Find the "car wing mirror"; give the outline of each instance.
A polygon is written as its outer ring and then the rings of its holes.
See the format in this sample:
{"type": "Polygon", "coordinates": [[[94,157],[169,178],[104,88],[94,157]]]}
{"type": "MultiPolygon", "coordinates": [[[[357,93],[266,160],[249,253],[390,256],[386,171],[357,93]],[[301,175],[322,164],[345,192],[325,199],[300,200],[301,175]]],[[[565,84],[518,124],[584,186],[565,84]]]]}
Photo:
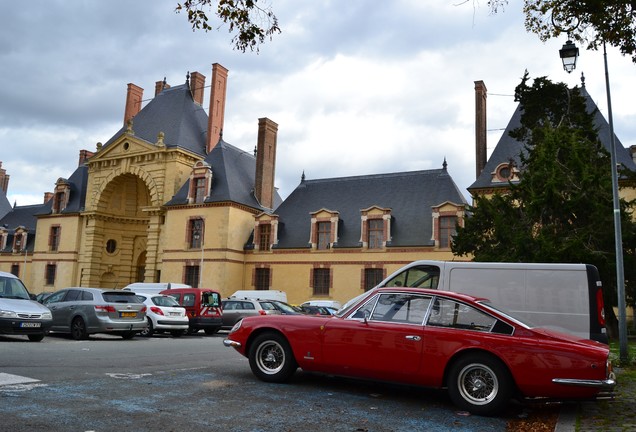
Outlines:
{"type": "Polygon", "coordinates": [[[365,310],[363,314],[363,321],[366,325],[367,324],[370,318],[370,312],[366,310],[365,310]]]}

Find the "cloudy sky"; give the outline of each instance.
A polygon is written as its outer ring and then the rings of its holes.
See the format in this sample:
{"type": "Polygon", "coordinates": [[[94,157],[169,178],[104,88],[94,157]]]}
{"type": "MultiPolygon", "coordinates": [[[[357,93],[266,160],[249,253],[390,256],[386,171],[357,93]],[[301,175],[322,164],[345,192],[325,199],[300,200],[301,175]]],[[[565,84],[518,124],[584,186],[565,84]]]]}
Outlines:
{"type": "MultiPolygon", "coordinates": [[[[557,53],[566,37],[543,44],[536,36],[525,32],[520,1],[513,1],[504,12],[490,16],[486,1],[440,0],[304,0],[271,0],[283,32],[261,47],[259,54],[234,50],[226,28],[210,32],[193,32],[184,15],[173,13],[178,0],[115,0],[101,1],[35,0],[6,3],[0,16],[0,162],[11,178],[7,195],[11,204],[26,205],[42,202],[44,192],[52,190],[58,177],[69,177],[76,168],[80,149],[94,150],[97,142],[105,142],[122,126],[127,83],[134,83],[145,89],[145,98],[154,95],[155,82],[165,77],[170,85],[183,84],[187,72],[200,71],[210,83],[212,63],[219,63],[229,69],[224,140],[251,153],[256,143],[258,117],[268,117],[279,124],[276,184],[284,199],[298,185],[303,170],[309,179],[441,168],[445,157],[452,177],[467,197],[466,188],[475,180],[474,81],[483,79],[488,90],[488,146],[492,151],[516,106],[512,95],[526,68],[532,77],[544,76],[575,86],[584,72],[587,88],[607,118],[603,53],[581,50],[575,73],[564,73],[557,53]]],[[[615,131],[625,146],[636,145],[635,65],[611,48],[608,53],[615,131]]],[[[207,89],[203,106],[207,109],[210,94],[207,89]]]]}

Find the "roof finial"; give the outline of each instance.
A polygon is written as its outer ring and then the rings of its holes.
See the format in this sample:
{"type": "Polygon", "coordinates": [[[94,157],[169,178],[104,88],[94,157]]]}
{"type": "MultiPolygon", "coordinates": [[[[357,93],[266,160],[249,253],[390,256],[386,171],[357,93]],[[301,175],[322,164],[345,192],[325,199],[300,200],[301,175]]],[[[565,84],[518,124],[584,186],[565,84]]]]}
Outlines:
{"type": "Polygon", "coordinates": [[[443,166],[443,167],[444,172],[447,168],[447,164],[448,166],[446,159],[446,157],[444,157],[443,166]]]}
{"type": "Polygon", "coordinates": [[[186,83],[185,83],[189,88],[189,84],[190,74],[188,70],[186,77],[186,83]]]}
{"type": "Polygon", "coordinates": [[[304,169],[301,176],[301,182],[302,184],[305,180],[305,174],[304,169]]]}
{"type": "Polygon", "coordinates": [[[585,79],[583,71],[581,74],[581,83],[582,87],[585,87],[585,79]]]}

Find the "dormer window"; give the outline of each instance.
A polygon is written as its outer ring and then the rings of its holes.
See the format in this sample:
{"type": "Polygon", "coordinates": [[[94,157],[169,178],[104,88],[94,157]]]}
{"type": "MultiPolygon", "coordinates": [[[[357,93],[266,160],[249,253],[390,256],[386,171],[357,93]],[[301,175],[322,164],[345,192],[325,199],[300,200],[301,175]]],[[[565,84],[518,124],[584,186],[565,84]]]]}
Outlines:
{"type": "Polygon", "coordinates": [[[335,211],[324,209],[311,213],[311,223],[310,244],[312,249],[321,250],[326,250],[332,248],[337,241],[337,236],[339,213],[335,211]]]}
{"type": "Polygon", "coordinates": [[[493,183],[500,183],[519,180],[519,171],[516,166],[513,160],[508,161],[510,162],[499,164],[496,168],[491,174],[493,183]]]}
{"type": "Polygon", "coordinates": [[[199,204],[204,203],[205,199],[210,196],[213,174],[210,165],[203,161],[197,161],[194,165],[190,178],[190,186],[188,196],[188,203],[193,204],[199,204]]]}
{"type": "Polygon", "coordinates": [[[70,193],[70,185],[66,179],[59,178],[56,183],[55,190],[53,196],[52,212],[55,214],[60,213],[67,207],[69,201],[70,193]]]}
{"type": "Polygon", "coordinates": [[[0,251],[6,249],[7,245],[8,235],[8,231],[4,228],[0,228],[0,251]]]}
{"type": "Polygon", "coordinates": [[[255,249],[261,251],[270,251],[272,247],[278,243],[278,217],[279,216],[265,213],[260,214],[255,216],[256,221],[255,222],[253,242],[255,249]]]}
{"type": "Polygon", "coordinates": [[[391,209],[387,208],[382,208],[374,206],[367,209],[361,210],[361,235],[360,242],[363,248],[372,249],[383,249],[391,239],[390,227],[391,215],[391,209]]]}
{"type": "Polygon", "coordinates": [[[435,247],[442,249],[450,249],[452,246],[452,239],[457,231],[457,226],[463,226],[464,213],[465,209],[464,205],[448,202],[433,207],[432,211],[433,231],[433,239],[435,242],[435,247]]]}
{"type": "Polygon", "coordinates": [[[13,242],[13,253],[20,253],[25,251],[26,249],[28,237],[28,233],[24,227],[19,227],[15,232],[13,242]]]}

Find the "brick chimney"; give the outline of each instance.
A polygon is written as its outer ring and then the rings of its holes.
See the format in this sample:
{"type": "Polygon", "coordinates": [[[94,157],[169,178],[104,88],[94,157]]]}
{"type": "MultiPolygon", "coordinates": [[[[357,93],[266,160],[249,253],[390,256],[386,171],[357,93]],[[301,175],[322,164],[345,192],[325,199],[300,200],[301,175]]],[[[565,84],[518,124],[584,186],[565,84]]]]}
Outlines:
{"type": "Polygon", "coordinates": [[[78,166],[82,166],[87,160],[95,154],[96,153],[86,150],[81,150],[80,149],[78,166]]]}
{"type": "Polygon", "coordinates": [[[274,184],[278,125],[274,122],[267,118],[259,118],[257,145],[255,183],[255,194],[256,198],[263,207],[269,208],[273,208],[274,198],[274,184]]]}
{"type": "Polygon", "coordinates": [[[224,113],[225,109],[226,93],[228,70],[218,63],[213,63],[210,95],[209,114],[207,137],[208,141],[207,146],[207,153],[211,151],[221,138],[224,121],[224,113]]]}
{"type": "Polygon", "coordinates": [[[166,82],[166,78],[164,77],[165,78],[161,81],[156,81],[155,88],[155,97],[161,93],[164,89],[166,89],[170,88],[170,85],[166,82]]]}
{"type": "Polygon", "coordinates": [[[487,91],[486,87],[483,81],[475,81],[475,115],[476,151],[476,178],[479,177],[487,162],[487,111],[486,107],[487,91]]]}
{"type": "Polygon", "coordinates": [[[44,204],[46,204],[49,200],[53,198],[54,194],[53,192],[45,192],[44,195],[44,204]]]}
{"type": "Polygon", "coordinates": [[[125,110],[124,121],[124,125],[127,125],[128,121],[134,117],[141,109],[141,104],[143,96],[143,88],[135,85],[136,84],[128,83],[127,93],[125,110]]]}
{"type": "Polygon", "coordinates": [[[3,190],[6,194],[8,189],[8,185],[10,176],[6,174],[6,170],[2,168],[2,163],[0,160],[0,190],[3,190]]]}
{"type": "Polygon", "coordinates": [[[190,77],[190,89],[194,100],[197,104],[202,105],[203,103],[204,95],[205,81],[206,77],[198,72],[193,72],[190,77]]]}

